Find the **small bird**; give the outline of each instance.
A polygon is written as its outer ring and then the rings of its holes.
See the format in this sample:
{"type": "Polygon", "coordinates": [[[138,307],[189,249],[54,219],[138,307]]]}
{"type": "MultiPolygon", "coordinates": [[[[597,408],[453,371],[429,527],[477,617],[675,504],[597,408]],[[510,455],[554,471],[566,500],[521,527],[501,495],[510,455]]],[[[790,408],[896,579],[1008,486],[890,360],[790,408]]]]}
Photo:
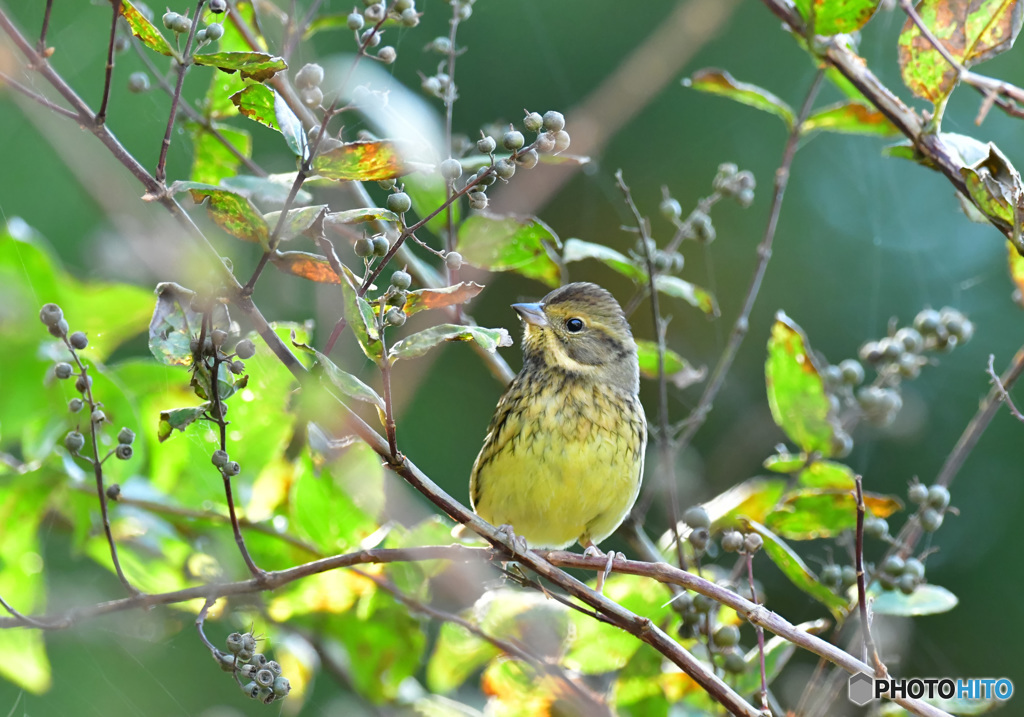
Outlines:
{"type": "Polygon", "coordinates": [[[608,291],[592,283],[572,283],[550,292],[541,302],[512,304],[524,323],[524,366],[500,399],[472,471],[470,484],[471,504],[480,517],[526,540],[532,547],[563,549],[578,541],[588,554],[602,555],[596,546],[619,526],[635,503],[642,480],[647,433],[644,411],[638,397],[639,375],[637,348],[624,312],[608,291]]]}

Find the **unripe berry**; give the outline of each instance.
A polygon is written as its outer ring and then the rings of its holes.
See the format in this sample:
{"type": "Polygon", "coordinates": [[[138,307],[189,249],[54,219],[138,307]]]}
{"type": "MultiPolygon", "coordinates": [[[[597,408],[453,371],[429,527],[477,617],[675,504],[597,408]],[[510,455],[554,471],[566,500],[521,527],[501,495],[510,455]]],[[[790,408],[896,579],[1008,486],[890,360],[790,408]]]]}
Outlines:
{"type": "Polygon", "coordinates": [[[724,533],[721,539],[721,545],[723,550],[727,552],[737,552],[743,548],[743,538],[742,534],[734,530],[729,530],[724,533]]]}
{"type": "Polygon", "coordinates": [[[516,167],[514,162],[509,159],[504,158],[497,161],[494,166],[495,173],[499,178],[507,180],[514,175],[516,167]]]}
{"type": "Polygon", "coordinates": [[[368,48],[373,48],[379,45],[381,41],[381,33],[371,27],[364,31],[360,37],[361,44],[368,48]]]}
{"type": "Polygon", "coordinates": [[[131,93],[143,93],[149,90],[151,86],[149,77],[147,73],[139,71],[139,72],[132,72],[128,79],[128,88],[131,93]]]}
{"type": "Polygon", "coordinates": [[[242,375],[245,370],[245,364],[239,360],[235,360],[230,363],[229,368],[232,374],[238,375],[242,375]]]}
{"type": "Polygon", "coordinates": [[[543,119],[539,113],[531,112],[527,113],[523,121],[524,126],[528,131],[535,132],[539,132],[543,126],[543,119]]]}
{"type": "Polygon", "coordinates": [[[521,132],[514,130],[510,130],[503,135],[503,146],[510,151],[514,151],[523,147],[525,143],[525,139],[521,132]]]}
{"type": "Polygon", "coordinates": [[[562,152],[570,147],[570,135],[563,130],[555,133],[554,138],[555,142],[554,151],[557,154],[562,152]]]}
{"type": "Polygon", "coordinates": [[[162,23],[166,29],[173,30],[178,20],[181,16],[178,12],[169,11],[162,16],[162,23]]]}
{"type": "Polygon", "coordinates": [[[682,209],[680,203],[675,199],[670,197],[663,200],[660,205],[659,208],[663,216],[670,221],[673,221],[677,219],[681,216],[682,209]]]}
{"type": "Polygon", "coordinates": [[[243,642],[242,635],[239,633],[235,632],[230,634],[226,639],[226,645],[229,651],[233,654],[237,654],[243,647],[243,642]]]}
{"type": "Polygon", "coordinates": [[[883,538],[888,534],[889,528],[887,521],[884,519],[872,516],[868,516],[864,522],[864,533],[870,537],[879,539],[883,538]]]}
{"type": "Polygon", "coordinates": [[[824,567],[820,576],[820,581],[824,584],[830,587],[835,588],[840,585],[842,577],[842,569],[839,565],[833,564],[829,564],[824,567]]]}
{"type": "Polygon", "coordinates": [[[178,34],[187,34],[191,28],[191,22],[186,16],[178,15],[173,25],[170,29],[178,34]]]}
{"type": "Polygon", "coordinates": [[[373,253],[373,242],[370,238],[364,237],[357,240],[354,244],[354,251],[356,255],[361,258],[365,258],[371,256],[373,253]]]}
{"type": "Polygon", "coordinates": [[[216,23],[208,25],[205,29],[206,35],[206,39],[212,42],[220,39],[224,33],[223,25],[216,23]]]}
{"type": "Polygon", "coordinates": [[[934,335],[939,327],[941,322],[939,312],[932,309],[925,309],[918,313],[914,320],[914,328],[924,335],[934,335]]]}
{"type": "Polygon", "coordinates": [[[398,289],[403,290],[409,289],[412,282],[412,278],[410,274],[405,271],[400,270],[394,272],[391,276],[390,281],[391,285],[398,289]]]}
{"type": "Polygon", "coordinates": [[[404,192],[398,192],[389,195],[386,201],[386,206],[391,211],[400,214],[409,211],[411,207],[411,200],[408,194],[404,192]]]}
{"type": "Polygon", "coordinates": [[[445,263],[448,269],[457,270],[461,268],[463,261],[462,255],[458,252],[451,251],[445,256],[445,263]]]}
{"type": "Polygon", "coordinates": [[[692,528],[708,528],[711,523],[710,519],[705,509],[701,506],[693,506],[685,511],[682,517],[683,521],[692,528]]]}
{"type": "Polygon", "coordinates": [[[536,149],[529,149],[529,150],[519,153],[516,158],[517,165],[518,164],[526,169],[532,169],[539,163],[539,155],[536,149]]]}
{"type": "Polygon", "coordinates": [[[688,536],[687,539],[695,550],[699,553],[705,551],[710,540],[710,533],[706,527],[702,527],[693,529],[688,536]]]}
{"type": "Polygon", "coordinates": [[[463,171],[461,163],[457,159],[449,158],[441,162],[440,167],[440,171],[443,178],[450,181],[457,179],[461,176],[463,171]]]}
{"type": "Polygon", "coordinates": [[[419,15],[414,8],[408,8],[401,11],[401,22],[404,27],[416,27],[419,23],[419,15]]]}
{"type": "Polygon", "coordinates": [[[446,55],[451,52],[452,46],[448,37],[443,36],[439,36],[430,41],[425,48],[426,50],[436,52],[436,53],[446,55]]]}
{"type": "Polygon", "coordinates": [[[108,499],[113,500],[119,500],[121,492],[119,484],[115,483],[109,486],[106,490],[105,493],[108,499]]]}
{"type": "Polygon", "coordinates": [[[251,358],[255,355],[256,347],[252,340],[248,339],[242,339],[235,347],[235,352],[238,358],[243,360],[247,360],[251,358]]]}
{"type": "Polygon", "coordinates": [[[120,460],[129,460],[133,454],[133,450],[132,446],[124,443],[119,443],[115,450],[115,456],[120,460]]]}
{"type": "Polygon", "coordinates": [[[87,375],[79,375],[76,381],[75,387],[78,392],[84,393],[90,389],[92,384],[92,377],[87,375]]]}
{"type": "Polygon", "coordinates": [[[229,476],[234,476],[239,474],[240,470],[240,466],[238,462],[232,461],[228,461],[223,467],[223,471],[225,475],[229,476]]]}
{"type": "Polygon", "coordinates": [[[496,143],[493,137],[489,136],[486,136],[476,141],[478,151],[484,154],[489,154],[494,152],[496,148],[496,143]]]}
{"type": "Polygon", "coordinates": [[[290,691],[290,683],[287,678],[280,676],[275,679],[272,688],[275,695],[280,698],[288,695],[290,691]]]}
{"type": "Polygon", "coordinates": [[[897,586],[900,591],[901,592],[906,595],[911,595],[916,589],[918,584],[918,580],[914,578],[914,576],[907,574],[903,574],[897,582],[897,586]]]}
{"type": "Polygon", "coordinates": [[[406,321],[406,316],[403,310],[392,308],[385,313],[385,321],[392,326],[401,327],[406,321]]]}
{"type": "Polygon", "coordinates": [[[468,201],[471,209],[481,211],[487,208],[489,201],[487,195],[482,191],[477,192],[473,192],[468,195],[468,201]]]}
{"type": "Polygon", "coordinates": [[[919,505],[923,503],[928,499],[929,493],[928,487],[921,483],[915,482],[908,488],[908,496],[910,501],[915,504],[919,505]]]}
{"type": "Polygon", "coordinates": [[[714,631],[713,636],[715,645],[722,647],[731,647],[739,643],[740,636],[740,632],[738,627],[734,625],[721,625],[714,631]]]}
{"type": "Polygon", "coordinates": [[[48,327],[49,333],[53,336],[59,338],[66,336],[69,329],[68,322],[62,318],[53,325],[48,327]]]}
{"type": "Polygon", "coordinates": [[[535,144],[537,150],[542,153],[549,153],[553,151],[555,147],[555,137],[554,133],[545,132],[545,133],[538,135],[535,144]]]}
{"type": "Polygon", "coordinates": [[[747,671],[748,665],[743,654],[737,651],[731,651],[724,654],[723,668],[728,672],[732,674],[741,674],[747,671]]]}
{"type": "Polygon", "coordinates": [[[906,352],[917,353],[921,351],[924,345],[923,338],[918,330],[911,327],[904,327],[897,331],[894,338],[903,345],[906,352]]]}
{"type": "Polygon", "coordinates": [[[746,535],[744,542],[744,547],[747,553],[755,553],[763,547],[763,537],[756,533],[751,533],[746,535]]]}
{"type": "Polygon", "coordinates": [[[264,668],[256,671],[254,679],[261,687],[268,687],[273,684],[275,676],[269,669],[264,668]]]}
{"type": "Polygon", "coordinates": [[[378,182],[378,186],[385,190],[390,190],[395,187],[397,182],[393,177],[388,179],[380,180],[378,182]]]}
{"type": "Polygon", "coordinates": [[[943,520],[943,514],[933,508],[927,508],[920,514],[920,520],[922,528],[927,532],[935,532],[941,527],[943,520]]]}
{"type": "Polygon", "coordinates": [[[241,689],[243,693],[254,699],[259,695],[260,687],[255,681],[251,681],[241,686],[241,689]]]}
{"type": "Polygon", "coordinates": [[[431,76],[423,79],[421,83],[421,89],[427,94],[435,96],[439,96],[442,90],[441,84],[437,77],[431,76]]]}
{"type": "Polygon", "coordinates": [[[373,249],[373,254],[377,256],[384,257],[390,249],[390,244],[386,236],[377,236],[372,239],[373,249]]]}
{"type": "Polygon", "coordinates": [[[68,379],[72,374],[73,369],[71,365],[65,362],[61,362],[55,366],[54,371],[55,376],[59,379],[68,379]]]}
{"type": "Polygon", "coordinates": [[[227,452],[221,449],[219,449],[214,451],[211,457],[211,461],[214,466],[220,468],[225,466],[229,460],[229,456],[227,452]]]}
{"type": "Polygon", "coordinates": [[[856,386],[860,384],[864,381],[865,375],[863,367],[859,362],[853,359],[845,359],[838,365],[841,375],[842,381],[850,386],[856,386]]]}
{"type": "Polygon", "coordinates": [[[94,409],[91,415],[91,422],[98,424],[104,422],[106,418],[104,411],[101,409],[94,409]]]}
{"type": "Polygon", "coordinates": [[[226,11],[227,7],[226,0],[210,0],[209,5],[210,11],[216,14],[220,14],[226,11]]]}
{"type": "Polygon", "coordinates": [[[928,505],[938,510],[943,510],[949,505],[950,499],[950,495],[948,489],[941,485],[936,484],[931,486],[928,490],[928,505]]]}
{"type": "Polygon", "coordinates": [[[118,434],[117,439],[119,443],[129,445],[133,443],[136,437],[135,433],[129,428],[123,427],[118,434]]]}
{"type": "Polygon", "coordinates": [[[299,90],[299,95],[302,102],[309,107],[319,107],[323,100],[323,94],[319,87],[308,87],[299,90]]]}
{"type": "Polygon", "coordinates": [[[83,407],[84,403],[81,398],[72,398],[68,403],[68,407],[70,412],[75,413],[79,412],[83,407]]]}
{"type": "Polygon", "coordinates": [[[558,132],[564,129],[565,121],[563,114],[556,111],[548,111],[543,116],[543,125],[544,129],[550,132],[558,132]]]}
{"type": "Polygon", "coordinates": [[[61,309],[57,304],[51,303],[47,303],[41,308],[39,316],[43,324],[49,327],[57,325],[63,318],[63,313],[61,309]]]}
{"type": "Polygon", "coordinates": [[[72,453],[76,453],[84,447],[85,441],[83,434],[77,431],[71,431],[65,436],[64,443],[65,447],[72,453]]]}
{"type": "Polygon", "coordinates": [[[394,47],[390,46],[383,46],[377,53],[378,59],[385,64],[393,64],[397,58],[397,53],[394,47]]]}

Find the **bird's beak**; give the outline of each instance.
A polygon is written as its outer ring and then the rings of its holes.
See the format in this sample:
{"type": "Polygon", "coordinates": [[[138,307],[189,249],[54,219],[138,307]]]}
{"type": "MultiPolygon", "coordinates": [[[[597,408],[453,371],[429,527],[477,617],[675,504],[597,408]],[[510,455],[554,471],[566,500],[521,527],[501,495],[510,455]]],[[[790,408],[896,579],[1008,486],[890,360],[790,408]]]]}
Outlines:
{"type": "Polygon", "coordinates": [[[542,305],[538,303],[518,303],[511,306],[527,324],[543,328],[549,325],[547,318],[543,311],[542,305]]]}

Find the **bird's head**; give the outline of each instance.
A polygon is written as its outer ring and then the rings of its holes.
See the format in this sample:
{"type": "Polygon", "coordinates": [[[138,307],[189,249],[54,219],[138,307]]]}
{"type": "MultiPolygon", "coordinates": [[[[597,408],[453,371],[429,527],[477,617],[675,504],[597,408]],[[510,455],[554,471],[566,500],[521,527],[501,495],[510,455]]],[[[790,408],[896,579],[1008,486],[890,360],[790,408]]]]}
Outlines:
{"type": "Polygon", "coordinates": [[[569,284],[553,291],[537,303],[512,304],[524,322],[525,332],[523,341],[525,361],[606,383],[634,393],[639,389],[639,374],[636,345],[623,310],[608,291],[593,283],[578,282],[569,284]]]}

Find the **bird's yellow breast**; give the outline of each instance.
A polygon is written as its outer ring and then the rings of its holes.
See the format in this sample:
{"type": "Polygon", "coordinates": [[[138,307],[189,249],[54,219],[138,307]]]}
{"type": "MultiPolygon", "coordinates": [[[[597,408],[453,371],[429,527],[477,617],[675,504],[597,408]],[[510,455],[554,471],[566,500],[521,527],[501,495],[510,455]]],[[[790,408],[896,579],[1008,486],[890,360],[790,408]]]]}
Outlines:
{"type": "Polygon", "coordinates": [[[636,397],[594,382],[567,378],[519,376],[499,403],[495,418],[473,470],[470,495],[478,515],[495,525],[508,524],[533,547],[565,548],[576,541],[599,543],[618,527],[635,501],[642,476],[646,431],[642,408],[636,397]]]}

